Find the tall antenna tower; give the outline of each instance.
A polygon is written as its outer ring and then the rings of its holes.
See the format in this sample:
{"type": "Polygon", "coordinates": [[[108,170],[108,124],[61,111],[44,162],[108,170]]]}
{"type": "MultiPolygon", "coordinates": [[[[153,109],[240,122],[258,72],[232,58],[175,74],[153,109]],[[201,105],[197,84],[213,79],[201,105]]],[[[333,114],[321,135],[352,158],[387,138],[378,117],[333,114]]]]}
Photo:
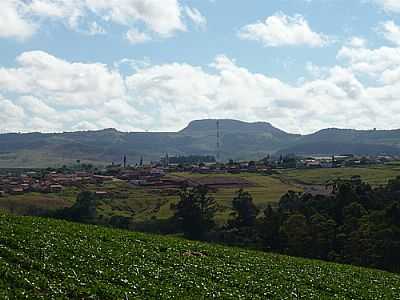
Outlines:
{"type": "Polygon", "coordinates": [[[216,123],[217,127],[217,148],[216,159],[218,163],[220,160],[220,123],[218,119],[216,123]]]}

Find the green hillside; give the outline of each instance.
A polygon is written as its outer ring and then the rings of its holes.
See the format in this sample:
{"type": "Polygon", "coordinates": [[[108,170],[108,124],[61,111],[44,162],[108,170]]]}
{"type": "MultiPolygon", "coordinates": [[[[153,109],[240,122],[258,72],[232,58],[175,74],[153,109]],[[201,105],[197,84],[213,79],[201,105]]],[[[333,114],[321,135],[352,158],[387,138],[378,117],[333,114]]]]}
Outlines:
{"type": "Polygon", "coordinates": [[[162,237],[44,219],[0,215],[0,299],[208,299],[212,298],[227,299],[400,299],[400,276],[380,271],[308,260],[187,241],[176,238],[162,237]]]}
{"type": "MultiPolygon", "coordinates": [[[[145,161],[154,161],[168,153],[172,155],[216,155],[217,131],[216,120],[205,119],[191,122],[187,127],[178,132],[120,132],[114,129],[107,129],[95,131],[89,131],[54,133],[0,134],[0,168],[43,167],[68,165],[78,159],[84,162],[102,165],[112,162],[121,162],[123,156],[127,154],[128,164],[135,165],[143,155],[145,161]]],[[[220,120],[220,151],[221,159],[226,160],[232,159],[239,160],[261,159],[272,153],[321,154],[327,155],[349,153],[364,155],[391,154],[396,155],[400,154],[400,130],[371,130],[367,131],[338,129],[327,129],[308,135],[300,135],[287,133],[265,122],[248,123],[235,120],[220,120]]]]}

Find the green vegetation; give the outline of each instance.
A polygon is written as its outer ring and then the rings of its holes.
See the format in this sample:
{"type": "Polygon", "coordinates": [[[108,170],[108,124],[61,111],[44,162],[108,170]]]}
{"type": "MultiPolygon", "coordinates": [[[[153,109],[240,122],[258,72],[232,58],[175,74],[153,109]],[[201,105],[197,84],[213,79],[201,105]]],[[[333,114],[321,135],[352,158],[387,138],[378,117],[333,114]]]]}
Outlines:
{"type": "Polygon", "coordinates": [[[148,235],[99,227],[37,218],[0,215],[0,298],[5,299],[156,299],[203,299],[207,298],[236,299],[400,299],[400,276],[385,272],[349,266],[238,249],[212,245],[173,238],[148,235]]]}
{"type": "MultiPolygon", "coordinates": [[[[175,173],[168,176],[190,179],[195,179],[222,177],[230,179],[242,179],[250,183],[242,189],[250,193],[256,206],[262,212],[269,204],[276,208],[280,198],[289,190],[301,191],[304,185],[323,185],[329,180],[338,178],[347,179],[359,174],[363,180],[374,186],[386,183],[390,179],[400,175],[400,165],[395,164],[381,166],[352,168],[288,170],[282,170],[280,174],[269,176],[265,176],[254,173],[228,174],[207,174],[175,173]]],[[[119,216],[130,218],[136,222],[144,222],[151,219],[164,220],[174,216],[170,206],[177,203],[179,197],[177,191],[166,190],[152,187],[134,187],[125,182],[116,180],[111,182],[107,182],[100,186],[94,185],[86,186],[91,191],[105,191],[109,194],[98,203],[97,212],[99,218],[106,219],[119,216]]],[[[8,195],[0,199],[0,209],[22,215],[28,215],[35,214],[34,211],[38,211],[59,209],[73,205],[79,192],[78,188],[67,187],[63,192],[52,194],[28,193],[22,195],[8,195]]],[[[220,188],[211,192],[211,196],[215,198],[219,207],[216,217],[218,223],[228,221],[232,212],[232,200],[241,186],[220,188]]]]}
{"type": "MultiPolygon", "coordinates": [[[[0,168],[38,168],[57,167],[61,167],[64,165],[72,165],[76,162],[76,158],[60,156],[57,152],[53,153],[43,150],[22,149],[20,150],[3,153],[0,152],[0,168]]],[[[84,159],[80,159],[81,163],[85,163],[97,165],[102,165],[107,164],[107,162],[99,160],[84,159]]]]}
{"type": "MultiPolygon", "coordinates": [[[[123,181],[116,180],[114,181],[105,183],[101,186],[93,185],[88,185],[87,189],[94,192],[99,190],[108,192],[108,195],[98,203],[98,214],[99,218],[110,218],[114,216],[119,216],[131,218],[137,222],[143,222],[155,218],[161,220],[169,219],[174,213],[170,207],[177,203],[179,197],[177,191],[165,190],[158,188],[133,186],[123,181]]],[[[283,195],[289,190],[299,191],[300,189],[292,185],[281,182],[279,178],[250,173],[214,175],[204,175],[188,173],[177,173],[167,176],[175,176],[194,179],[220,177],[244,179],[253,185],[245,188],[246,191],[250,192],[256,205],[261,209],[267,208],[268,204],[276,205],[282,195],[283,195]]],[[[8,195],[0,199],[0,208],[13,213],[25,215],[30,215],[33,208],[54,210],[73,205],[79,192],[78,188],[67,187],[62,193],[50,194],[29,193],[22,195],[8,195]]],[[[217,222],[225,222],[230,216],[232,205],[232,200],[239,187],[230,187],[228,188],[221,188],[211,194],[216,200],[220,208],[217,214],[217,222]]]]}
{"type": "MultiPolygon", "coordinates": [[[[273,204],[278,202],[282,195],[283,195],[289,190],[299,191],[301,190],[297,187],[288,183],[284,183],[278,178],[270,176],[265,176],[254,173],[243,173],[239,174],[224,174],[221,176],[228,178],[241,178],[246,180],[252,184],[251,186],[243,188],[252,195],[255,204],[261,208],[265,208],[268,204],[272,203],[273,204]]],[[[232,187],[230,188],[226,188],[218,189],[216,193],[212,193],[216,200],[221,204],[230,207],[232,200],[239,188],[237,187],[232,187]]],[[[204,174],[180,173],[175,173],[174,176],[182,177],[190,179],[209,178],[216,176],[220,176],[222,175],[204,174]]]]}
{"type": "Polygon", "coordinates": [[[349,179],[353,176],[361,176],[362,180],[365,181],[374,186],[388,183],[388,180],[400,175],[400,166],[395,164],[391,164],[389,165],[384,165],[363,167],[349,168],[319,169],[301,169],[285,170],[281,173],[282,178],[294,183],[309,184],[319,184],[323,185],[329,181],[339,178],[344,179],[349,179]]]}

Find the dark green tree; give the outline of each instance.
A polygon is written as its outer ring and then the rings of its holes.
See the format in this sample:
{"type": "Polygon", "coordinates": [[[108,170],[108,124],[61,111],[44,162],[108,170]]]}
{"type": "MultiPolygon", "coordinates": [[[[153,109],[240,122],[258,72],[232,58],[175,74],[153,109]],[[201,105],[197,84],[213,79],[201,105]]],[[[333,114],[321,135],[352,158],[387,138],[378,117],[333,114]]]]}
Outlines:
{"type": "Polygon", "coordinates": [[[175,207],[174,219],[180,230],[184,233],[186,237],[194,239],[202,239],[206,233],[212,229],[215,226],[214,217],[216,210],[216,203],[213,197],[209,195],[207,186],[200,186],[191,189],[185,188],[179,193],[180,200],[175,207]]]}
{"type": "Polygon", "coordinates": [[[253,202],[252,197],[250,193],[246,192],[241,188],[236,194],[232,201],[232,205],[234,210],[234,213],[236,217],[233,222],[233,225],[237,227],[243,227],[254,226],[257,216],[259,210],[258,209],[253,202]]]}
{"type": "Polygon", "coordinates": [[[297,256],[311,256],[309,247],[311,243],[310,229],[307,223],[307,220],[304,215],[300,214],[292,214],[284,223],[281,228],[281,234],[286,238],[288,250],[289,254],[297,256]]]}
{"type": "Polygon", "coordinates": [[[264,247],[268,249],[276,250],[280,248],[280,237],[279,233],[280,227],[280,216],[279,212],[273,210],[270,204],[264,211],[264,216],[260,223],[259,230],[261,238],[263,242],[264,247]]]}
{"type": "Polygon", "coordinates": [[[61,217],[81,222],[89,222],[94,220],[97,216],[96,209],[96,203],[97,205],[96,196],[94,193],[87,191],[83,191],[78,194],[77,199],[75,203],[71,208],[67,208],[61,211],[61,217]]]}
{"type": "Polygon", "coordinates": [[[313,257],[316,257],[322,259],[327,259],[329,254],[333,249],[335,238],[335,233],[336,225],[335,221],[320,214],[317,213],[310,217],[310,227],[312,242],[313,257]]]}

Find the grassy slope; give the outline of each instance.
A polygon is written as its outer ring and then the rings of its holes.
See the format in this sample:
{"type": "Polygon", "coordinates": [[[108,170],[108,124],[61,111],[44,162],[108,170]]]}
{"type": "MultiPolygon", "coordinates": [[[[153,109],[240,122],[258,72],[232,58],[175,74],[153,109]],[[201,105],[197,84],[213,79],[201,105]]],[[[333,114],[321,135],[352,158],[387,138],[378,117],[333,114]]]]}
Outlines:
{"type": "MultiPolygon", "coordinates": [[[[246,187],[245,190],[251,193],[255,202],[262,211],[269,203],[273,204],[278,202],[281,196],[289,190],[299,190],[295,183],[318,184],[323,184],[330,179],[339,178],[349,178],[354,175],[361,175],[363,179],[374,185],[386,183],[389,179],[400,175],[400,164],[382,166],[359,168],[349,168],[302,170],[283,170],[280,175],[266,176],[250,173],[215,175],[206,175],[186,173],[178,173],[171,175],[187,178],[196,178],[218,176],[243,178],[255,184],[251,187],[246,187]]],[[[114,196],[110,199],[101,202],[98,208],[98,214],[105,217],[118,216],[132,217],[137,222],[149,220],[153,217],[160,219],[166,219],[173,214],[170,208],[171,204],[177,202],[178,197],[160,193],[160,191],[150,187],[133,187],[123,182],[110,182],[101,187],[89,186],[89,189],[95,191],[100,189],[110,191],[114,196]]],[[[0,208],[20,214],[28,214],[31,207],[53,209],[60,208],[73,203],[79,190],[72,188],[67,188],[63,193],[47,195],[32,193],[21,196],[8,196],[0,199],[0,208]]],[[[212,194],[223,209],[217,216],[218,220],[222,222],[229,218],[231,203],[233,197],[238,188],[223,188],[212,194]]]]}
{"type": "Polygon", "coordinates": [[[35,299],[72,299],[201,299],[217,297],[224,299],[400,299],[400,275],[373,270],[245,250],[212,245],[175,238],[155,236],[91,226],[37,218],[17,217],[0,215],[0,298],[35,299]],[[202,252],[205,256],[184,256],[189,251],[202,252]]]}
{"type": "Polygon", "coordinates": [[[388,180],[400,175],[400,167],[397,165],[383,165],[385,166],[368,167],[348,168],[326,169],[293,170],[286,170],[281,173],[283,177],[291,181],[295,181],[308,184],[325,184],[329,180],[338,178],[347,179],[355,175],[360,175],[362,179],[374,185],[386,184],[388,180]]]}
{"type": "MultiPolygon", "coordinates": [[[[44,151],[27,150],[29,149],[8,153],[0,153],[0,168],[38,168],[57,167],[61,167],[64,165],[72,165],[76,163],[76,159],[68,158],[61,157],[51,153],[44,151]]],[[[98,160],[91,160],[81,159],[81,163],[86,163],[96,165],[104,165],[110,163],[98,160]]]]}
{"type": "MultiPolygon", "coordinates": [[[[196,178],[218,176],[243,178],[255,184],[254,186],[244,188],[252,194],[254,201],[261,210],[269,203],[273,204],[278,202],[281,196],[289,190],[300,190],[294,184],[298,183],[315,184],[323,184],[330,179],[339,178],[349,178],[354,175],[361,175],[363,179],[374,185],[386,183],[389,179],[400,175],[400,165],[389,165],[372,167],[304,170],[283,170],[280,175],[272,176],[264,176],[250,173],[215,175],[206,175],[186,173],[178,173],[171,175],[188,178],[196,178]]],[[[101,187],[89,186],[91,190],[95,191],[100,189],[110,191],[114,196],[101,202],[98,208],[98,214],[107,218],[114,216],[122,216],[131,217],[138,222],[149,220],[153,217],[160,219],[166,219],[174,214],[170,208],[171,204],[177,202],[178,197],[163,194],[151,187],[133,187],[123,182],[110,182],[101,187]]],[[[32,193],[21,196],[8,196],[0,199],[0,208],[20,214],[29,214],[30,207],[53,209],[60,208],[73,203],[79,190],[72,188],[67,188],[63,193],[47,195],[32,193]]],[[[232,198],[239,188],[223,188],[212,194],[223,209],[217,214],[217,221],[224,222],[229,217],[232,198]]]]}
{"type": "MultiPolygon", "coordinates": [[[[113,194],[113,198],[102,201],[98,207],[98,214],[105,217],[120,216],[133,217],[135,221],[143,221],[148,220],[152,217],[159,219],[165,219],[173,215],[173,213],[170,208],[171,204],[178,202],[178,196],[170,196],[160,193],[160,191],[150,187],[133,187],[122,181],[107,182],[104,186],[98,187],[94,185],[87,186],[91,191],[101,190],[105,190],[113,194]]],[[[43,195],[35,193],[31,193],[20,196],[9,195],[0,199],[0,208],[10,211],[11,206],[14,213],[27,214],[27,210],[31,205],[41,208],[55,209],[60,208],[68,204],[72,205],[79,191],[75,188],[67,188],[64,192],[56,194],[51,194],[43,195]]],[[[282,195],[286,193],[288,189],[296,190],[296,187],[283,183],[278,179],[268,176],[263,176],[249,173],[234,175],[226,174],[217,176],[232,177],[242,177],[256,184],[254,187],[250,187],[245,189],[251,193],[254,198],[255,203],[262,209],[266,207],[268,203],[276,203],[282,195]]],[[[239,188],[226,188],[217,190],[213,195],[219,204],[223,207],[223,211],[218,214],[217,219],[223,221],[229,217],[231,204],[232,199],[239,188]]],[[[188,173],[178,173],[174,176],[193,177],[212,176],[214,175],[196,175],[188,173]]]]}
{"type": "MultiPolygon", "coordinates": [[[[223,174],[215,175],[219,177],[224,177],[243,178],[255,184],[253,187],[249,187],[243,188],[252,194],[254,201],[257,205],[265,205],[272,202],[278,202],[281,196],[286,193],[289,189],[298,190],[293,186],[282,182],[277,178],[269,176],[263,176],[258,174],[252,173],[242,173],[240,174],[223,174]]],[[[238,188],[219,189],[214,195],[216,199],[222,203],[227,204],[231,202],[234,195],[238,188]]],[[[195,178],[210,177],[215,176],[208,174],[175,173],[175,175],[180,177],[189,178],[195,178]]]]}

